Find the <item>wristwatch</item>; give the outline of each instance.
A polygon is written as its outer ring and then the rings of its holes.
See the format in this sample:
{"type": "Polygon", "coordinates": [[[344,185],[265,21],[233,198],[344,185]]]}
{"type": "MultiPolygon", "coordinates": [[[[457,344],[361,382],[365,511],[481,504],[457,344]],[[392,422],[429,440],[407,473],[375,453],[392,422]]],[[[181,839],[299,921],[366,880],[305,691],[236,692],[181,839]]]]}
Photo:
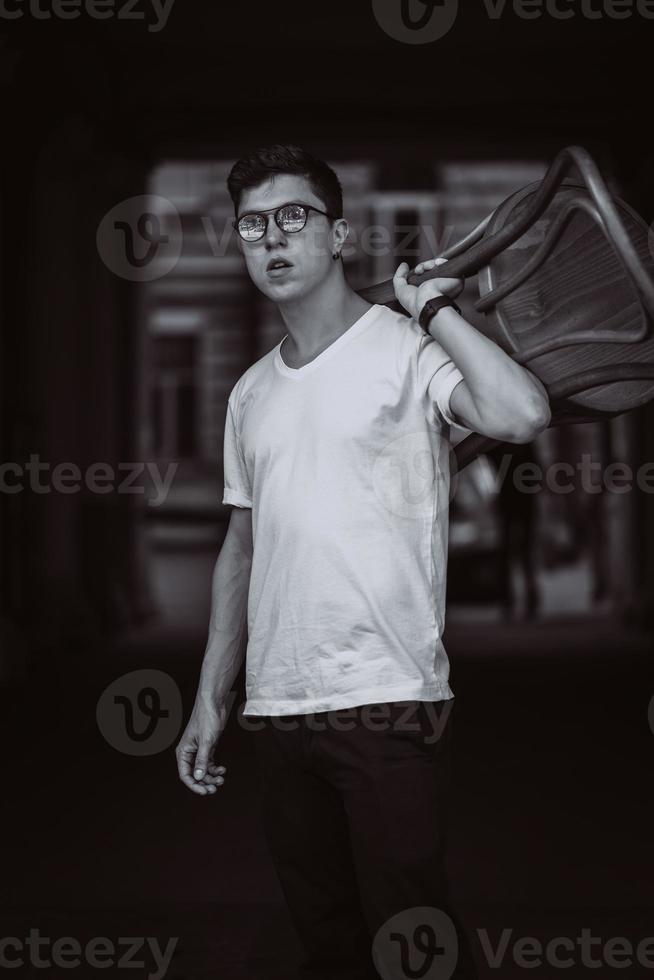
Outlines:
{"type": "Polygon", "coordinates": [[[441,296],[428,300],[425,304],[419,316],[419,324],[423,330],[427,333],[429,332],[429,324],[432,318],[442,309],[449,306],[455,309],[455,311],[461,315],[461,308],[449,297],[445,296],[441,296]]]}

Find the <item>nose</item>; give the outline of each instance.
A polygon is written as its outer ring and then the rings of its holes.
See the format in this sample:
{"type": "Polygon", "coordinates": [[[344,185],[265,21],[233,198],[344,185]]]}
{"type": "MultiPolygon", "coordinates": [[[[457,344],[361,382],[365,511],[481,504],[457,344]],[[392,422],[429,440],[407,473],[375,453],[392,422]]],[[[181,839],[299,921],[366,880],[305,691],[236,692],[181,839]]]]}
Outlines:
{"type": "Polygon", "coordinates": [[[275,221],[273,213],[266,215],[267,222],[265,237],[265,244],[268,249],[281,245],[287,245],[286,237],[275,221]]]}

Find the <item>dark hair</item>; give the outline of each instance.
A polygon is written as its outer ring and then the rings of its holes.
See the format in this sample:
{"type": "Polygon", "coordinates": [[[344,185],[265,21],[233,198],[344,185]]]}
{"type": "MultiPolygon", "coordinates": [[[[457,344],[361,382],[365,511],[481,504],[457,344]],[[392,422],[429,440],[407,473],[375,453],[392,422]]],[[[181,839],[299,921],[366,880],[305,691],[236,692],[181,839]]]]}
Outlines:
{"type": "Polygon", "coordinates": [[[237,161],[232,168],[227,180],[228,189],[237,215],[242,191],[258,186],[266,180],[280,174],[290,174],[305,177],[309,182],[313,191],[322,201],[327,212],[334,218],[343,217],[343,196],[341,184],[336,174],[328,164],[298,146],[277,144],[261,148],[237,161]]]}

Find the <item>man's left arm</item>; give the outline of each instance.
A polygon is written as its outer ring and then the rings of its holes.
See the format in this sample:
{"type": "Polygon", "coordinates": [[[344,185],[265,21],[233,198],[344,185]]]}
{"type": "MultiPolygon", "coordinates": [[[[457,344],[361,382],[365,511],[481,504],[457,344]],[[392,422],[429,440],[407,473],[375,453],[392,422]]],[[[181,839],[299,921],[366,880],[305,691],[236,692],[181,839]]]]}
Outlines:
{"type": "MultiPolygon", "coordinates": [[[[475,432],[504,442],[527,443],[550,424],[551,416],[548,395],[542,382],[530,371],[517,363],[496,344],[471,325],[451,307],[443,307],[429,323],[429,333],[440,345],[458,368],[463,378],[453,389],[450,399],[451,414],[459,424],[475,432]]],[[[426,302],[438,296],[456,297],[463,288],[462,280],[447,278],[429,280],[418,287],[410,285],[406,280],[411,268],[403,262],[395,273],[394,285],[397,298],[411,316],[417,321],[426,302]]],[[[414,271],[418,274],[428,271],[445,260],[433,259],[418,265],[414,271]]]]}

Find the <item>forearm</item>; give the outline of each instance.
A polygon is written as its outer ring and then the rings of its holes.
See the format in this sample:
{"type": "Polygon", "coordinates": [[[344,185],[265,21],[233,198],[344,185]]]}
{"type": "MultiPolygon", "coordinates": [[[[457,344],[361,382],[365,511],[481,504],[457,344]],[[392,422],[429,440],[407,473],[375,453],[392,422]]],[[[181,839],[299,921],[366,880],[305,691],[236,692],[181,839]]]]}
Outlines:
{"type": "Polygon", "coordinates": [[[516,362],[495,343],[469,323],[452,308],[444,308],[429,323],[429,333],[443,348],[456,364],[464,378],[478,416],[484,419],[489,429],[501,431],[521,423],[534,426],[539,429],[546,427],[550,419],[549,400],[545,386],[533,373],[516,362]]]}
{"type": "Polygon", "coordinates": [[[251,557],[240,549],[236,540],[231,539],[228,533],[215,564],[212,580],[212,599],[208,638],[201,671],[196,701],[204,702],[214,707],[225,703],[244,659],[247,643],[247,617],[248,595],[252,562],[251,557]]]}

